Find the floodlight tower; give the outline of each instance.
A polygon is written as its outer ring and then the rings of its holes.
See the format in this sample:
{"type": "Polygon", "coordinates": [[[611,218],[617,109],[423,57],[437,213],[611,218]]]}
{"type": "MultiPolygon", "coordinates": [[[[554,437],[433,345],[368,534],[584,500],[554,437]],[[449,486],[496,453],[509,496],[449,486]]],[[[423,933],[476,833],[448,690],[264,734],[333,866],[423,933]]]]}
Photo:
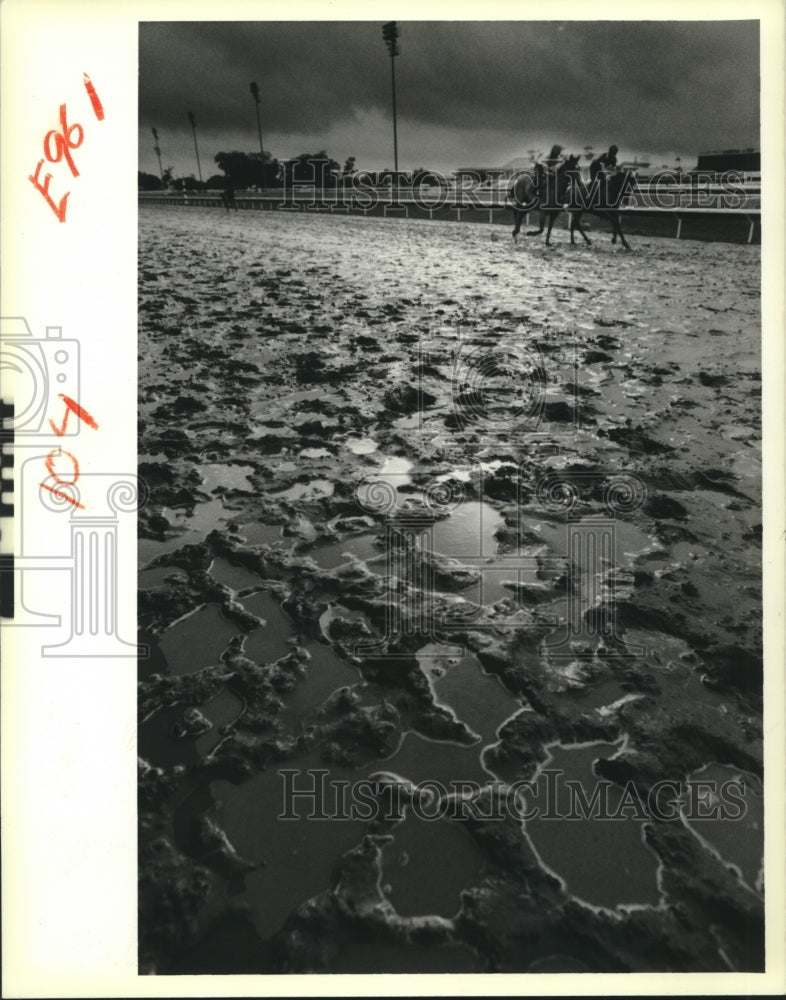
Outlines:
{"type": "Polygon", "coordinates": [[[161,159],[161,154],[159,145],[157,129],[152,127],[152,133],[154,137],[154,143],[155,141],[154,149],[158,159],[160,176],[163,185],[163,171],[161,159]]]}
{"type": "Polygon", "coordinates": [[[196,134],[196,125],[194,116],[192,112],[188,111],[188,117],[191,124],[194,142],[200,185],[202,185],[202,180],[201,167],[199,157],[196,134]]]}
{"type": "Polygon", "coordinates": [[[260,149],[260,155],[263,165],[264,163],[264,157],[259,107],[260,102],[259,88],[257,82],[252,82],[249,88],[255,103],[256,114],[260,149]]]}
{"type": "Polygon", "coordinates": [[[384,24],[382,30],[383,38],[387,46],[389,54],[391,58],[392,90],[393,126],[394,146],[394,169],[398,174],[397,129],[396,102],[395,73],[395,57],[399,54],[400,50],[398,44],[399,30],[397,22],[394,21],[384,24]]]}

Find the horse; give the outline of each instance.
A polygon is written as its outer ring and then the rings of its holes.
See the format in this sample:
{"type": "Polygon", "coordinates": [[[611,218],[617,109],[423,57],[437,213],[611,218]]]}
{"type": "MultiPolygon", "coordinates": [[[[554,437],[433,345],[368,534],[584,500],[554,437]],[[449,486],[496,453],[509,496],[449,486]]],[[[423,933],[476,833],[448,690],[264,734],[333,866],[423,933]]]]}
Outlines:
{"type": "Polygon", "coordinates": [[[524,217],[537,207],[540,212],[540,229],[526,231],[526,236],[542,234],[548,219],[548,228],[545,242],[548,246],[555,219],[563,209],[563,204],[568,194],[572,172],[578,169],[579,156],[572,156],[557,166],[555,173],[548,172],[542,164],[536,164],[535,176],[529,172],[522,172],[515,176],[508,189],[507,198],[512,204],[515,226],[512,234],[514,239],[518,237],[524,217]]]}
{"type": "Polygon", "coordinates": [[[222,192],[221,197],[222,202],[227,212],[233,207],[237,213],[238,209],[235,199],[235,187],[234,182],[228,180],[222,192]]]}
{"type": "Polygon", "coordinates": [[[610,221],[612,226],[612,243],[616,244],[618,236],[625,250],[632,250],[622,231],[620,217],[620,206],[627,192],[633,176],[630,172],[621,171],[608,176],[604,173],[599,174],[589,189],[583,180],[577,167],[572,167],[568,173],[568,183],[569,187],[568,204],[571,244],[575,244],[575,229],[579,230],[587,245],[592,244],[581,225],[581,217],[584,212],[588,211],[610,221]]]}

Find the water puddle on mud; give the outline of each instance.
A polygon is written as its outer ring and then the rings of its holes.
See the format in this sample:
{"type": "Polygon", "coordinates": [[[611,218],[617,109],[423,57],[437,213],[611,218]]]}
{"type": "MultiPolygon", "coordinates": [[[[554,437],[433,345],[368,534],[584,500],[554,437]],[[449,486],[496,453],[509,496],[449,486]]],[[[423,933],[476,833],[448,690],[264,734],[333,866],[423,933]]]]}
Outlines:
{"type": "Polygon", "coordinates": [[[374,473],[374,478],[388,483],[397,489],[410,485],[412,481],[409,473],[413,467],[413,463],[405,458],[397,456],[390,456],[385,458],[384,462],[381,468],[374,473]]]}
{"type": "Polygon", "coordinates": [[[286,695],[284,709],[278,718],[299,722],[325,702],[337,690],[357,684],[361,679],[361,674],[355,667],[340,658],[331,647],[318,642],[307,642],[302,645],[312,658],[306,663],[306,674],[292,691],[286,695]]]}
{"type": "Polygon", "coordinates": [[[392,756],[376,763],[376,771],[393,773],[416,784],[432,780],[441,782],[448,792],[452,790],[451,783],[474,782],[483,785],[494,780],[479,764],[480,745],[468,746],[431,740],[414,731],[406,733],[398,749],[392,756]]]}
{"type": "MultiPolygon", "coordinates": [[[[639,557],[659,553],[663,549],[658,541],[629,521],[608,518],[604,516],[604,520],[613,523],[615,550],[613,554],[614,563],[621,567],[631,567],[639,557]]],[[[541,520],[530,525],[534,532],[541,535],[552,551],[563,557],[567,556],[569,527],[567,522],[555,522],[541,520]]],[[[570,522],[570,528],[580,531],[583,524],[590,529],[598,520],[593,517],[585,517],[570,522]]]]}
{"type": "Polygon", "coordinates": [[[282,529],[282,525],[268,525],[261,522],[249,522],[242,525],[240,529],[240,534],[245,543],[250,546],[259,545],[281,545],[284,541],[281,533],[282,529]]]}
{"type": "Polygon", "coordinates": [[[364,562],[384,555],[384,548],[377,544],[377,535],[371,534],[362,534],[336,542],[332,542],[312,549],[306,554],[320,567],[327,570],[333,570],[350,561],[345,557],[348,552],[364,562]]]}
{"type": "Polygon", "coordinates": [[[216,463],[201,465],[200,470],[203,481],[203,488],[206,492],[213,493],[220,487],[229,490],[245,492],[253,492],[254,487],[247,478],[255,471],[253,466],[237,464],[222,464],[216,463]]]}
{"type": "Polygon", "coordinates": [[[504,584],[540,584],[537,564],[532,554],[523,552],[519,555],[499,554],[496,532],[506,526],[500,513],[485,502],[469,501],[462,504],[446,518],[435,523],[433,527],[433,547],[435,552],[455,559],[464,565],[477,569],[482,573],[479,582],[461,592],[461,596],[469,603],[488,606],[502,599],[515,597],[516,590],[504,584]]]}
{"type": "Polygon", "coordinates": [[[540,809],[540,815],[526,821],[524,828],[543,864],[564,880],[569,893],[592,905],[610,909],[626,905],[657,905],[660,899],[657,881],[658,859],[646,846],[642,838],[642,819],[635,818],[638,806],[620,809],[620,819],[604,819],[603,815],[614,816],[623,799],[623,789],[596,776],[592,769],[595,759],[613,757],[620,745],[603,743],[591,745],[548,746],[551,756],[534,779],[537,797],[526,791],[522,797],[527,810],[540,809]],[[582,809],[577,791],[571,792],[568,782],[576,782],[588,806],[582,809]],[[599,803],[592,807],[593,794],[600,787],[599,803]],[[550,810],[557,818],[542,818],[550,810]]]}
{"type": "Polygon", "coordinates": [[[160,555],[174,552],[189,544],[196,544],[202,542],[207,534],[225,523],[232,516],[224,506],[220,498],[215,498],[204,503],[197,503],[190,516],[182,509],[163,508],[162,513],[175,528],[181,529],[181,533],[162,540],[139,538],[137,543],[138,563],[140,568],[144,566],[160,555]]]}
{"type": "MultiPolygon", "coordinates": [[[[483,862],[482,852],[460,823],[445,819],[435,821],[416,817],[409,806],[407,817],[392,830],[394,841],[385,845],[383,852],[383,868],[381,882],[386,896],[401,916],[436,915],[449,918],[455,915],[460,905],[460,892],[479,871],[483,862]],[[445,859],[445,863],[439,863],[438,859],[445,859]]],[[[429,815],[429,809],[424,807],[424,815],[429,815]]]]}
{"type": "Polygon", "coordinates": [[[378,443],[369,437],[360,437],[362,438],[348,439],[344,444],[352,454],[359,455],[373,454],[379,447],[378,443]]]}
{"type": "Polygon", "coordinates": [[[334,491],[335,486],[330,480],[322,479],[316,479],[305,483],[297,483],[285,490],[280,492],[271,494],[274,498],[290,500],[299,500],[303,499],[314,500],[324,497],[332,496],[334,491]]]}
{"type": "Polygon", "coordinates": [[[688,775],[689,782],[693,783],[683,818],[686,826],[721,857],[725,863],[734,865],[748,886],[755,889],[760,887],[759,877],[763,862],[764,813],[763,792],[760,779],[753,774],[714,762],[688,775]]]}
{"type": "Polygon", "coordinates": [[[182,569],[178,567],[164,565],[145,570],[139,573],[138,578],[138,586],[140,590],[149,590],[164,586],[169,578],[173,578],[177,580],[184,581],[188,581],[188,574],[182,569]]]}
{"type": "Polygon", "coordinates": [[[226,648],[231,637],[242,632],[241,628],[225,619],[216,605],[208,605],[179,621],[166,630],[161,637],[159,645],[172,674],[188,674],[219,663],[221,654],[226,648]]]}
{"type": "Polygon", "coordinates": [[[139,726],[137,738],[137,755],[155,767],[171,768],[177,765],[186,765],[196,762],[197,756],[193,740],[174,737],[173,731],[182,718],[186,706],[180,705],[161,708],[139,726]]]}
{"type": "Polygon", "coordinates": [[[270,663],[291,652],[291,647],[287,640],[293,636],[293,624],[282,608],[279,600],[269,592],[261,592],[244,599],[240,602],[248,612],[266,621],[266,626],[250,633],[245,639],[243,656],[257,663],[270,663]]]}
{"type": "Polygon", "coordinates": [[[244,901],[250,905],[252,918],[260,935],[267,939],[280,928],[291,911],[306,900],[330,886],[332,871],[342,855],[360,841],[366,830],[366,823],[356,819],[340,819],[340,800],[330,781],[357,781],[362,773],[322,762],[317,753],[297,760],[278,763],[237,786],[225,781],[212,782],[210,787],[214,798],[221,801],[217,819],[240,856],[258,866],[245,877],[244,901]],[[307,795],[291,799],[291,807],[298,819],[279,819],[285,804],[285,780],[277,771],[286,769],[298,772],[289,782],[294,791],[312,792],[323,787],[320,776],[308,772],[316,770],[328,771],[321,800],[326,819],[307,818],[314,809],[314,797],[307,795]]]}
{"type": "Polygon", "coordinates": [[[521,708],[521,702],[506,690],[497,677],[485,673],[476,656],[470,652],[465,652],[461,657],[444,654],[446,647],[430,644],[421,648],[416,655],[421,668],[429,679],[437,702],[453,711],[456,717],[481,738],[483,746],[494,741],[498,727],[521,708]]]}
{"type": "Polygon", "coordinates": [[[231,563],[226,558],[216,557],[209,568],[210,575],[218,582],[234,591],[239,591],[249,587],[259,586],[261,581],[259,576],[243,566],[231,563]]]}

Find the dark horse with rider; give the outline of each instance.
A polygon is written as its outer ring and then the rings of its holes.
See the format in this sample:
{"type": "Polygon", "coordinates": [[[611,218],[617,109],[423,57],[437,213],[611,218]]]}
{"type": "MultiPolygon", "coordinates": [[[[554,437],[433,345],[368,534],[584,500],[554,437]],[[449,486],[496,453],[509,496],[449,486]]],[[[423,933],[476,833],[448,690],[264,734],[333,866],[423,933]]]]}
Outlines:
{"type": "Polygon", "coordinates": [[[540,229],[526,231],[526,235],[541,235],[547,226],[546,245],[549,245],[552,229],[557,216],[563,211],[569,212],[571,244],[575,243],[575,229],[579,231],[588,246],[591,242],[581,224],[581,216],[587,211],[605,218],[611,223],[613,244],[619,239],[626,251],[631,249],[621,229],[620,207],[632,184],[633,174],[617,169],[617,147],[612,145],[607,152],[594,159],[590,165],[590,183],[589,188],[581,175],[578,156],[561,157],[562,146],[554,145],[547,159],[536,163],[533,171],[523,171],[514,176],[508,190],[507,197],[514,214],[515,227],[513,231],[514,240],[519,234],[524,218],[536,208],[540,213],[540,229]]]}

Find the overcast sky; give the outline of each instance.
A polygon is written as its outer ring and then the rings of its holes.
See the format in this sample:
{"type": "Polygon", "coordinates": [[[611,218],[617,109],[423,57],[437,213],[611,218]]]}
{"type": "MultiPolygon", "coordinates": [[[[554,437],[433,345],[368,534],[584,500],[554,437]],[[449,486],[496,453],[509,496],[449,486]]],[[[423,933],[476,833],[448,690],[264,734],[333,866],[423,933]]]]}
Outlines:
{"type": "MultiPolygon", "coordinates": [[[[448,172],[458,166],[498,166],[533,149],[546,150],[556,141],[575,153],[592,144],[597,152],[615,142],[624,158],[647,158],[657,167],[682,157],[683,170],[693,167],[699,150],[759,146],[759,42],[757,21],[715,22],[537,22],[401,21],[400,54],[395,61],[400,170],[424,166],[448,172]]],[[[181,22],[139,23],[139,169],[158,174],[151,127],[158,128],[163,167],[173,166],[176,176],[198,172],[187,111],[195,115],[203,178],[219,171],[212,160],[218,151],[258,151],[259,143],[250,81],[260,84],[263,147],[279,159],[324,149],[338,162],[355,155],[358,168],[375,170],[393,166],[391,69],[379,22],[181,22]]]]}

